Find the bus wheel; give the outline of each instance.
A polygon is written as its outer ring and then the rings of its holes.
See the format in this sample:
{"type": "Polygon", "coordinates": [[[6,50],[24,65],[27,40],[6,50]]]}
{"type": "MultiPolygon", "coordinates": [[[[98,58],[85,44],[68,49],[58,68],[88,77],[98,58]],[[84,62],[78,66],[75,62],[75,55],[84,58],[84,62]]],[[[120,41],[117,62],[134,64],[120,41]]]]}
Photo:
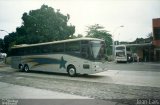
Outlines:
{"type": "Polygon", "coordinates": [[[23,70],[23,65],[21,64],[19,64],[19,71],[22,72],[23,70]]]}
{"type": "Polygon", "coordinates": [[[28,65],[24,65],[24,70],[25,72],[29,72],[29,66],[28,65]]]}
{"type": "Polygon", "coordinates": [[[68,75],[72,77],[76,76],[76,70],[74,66],[69,66],[67,70],[68,70],[68,75]]]}

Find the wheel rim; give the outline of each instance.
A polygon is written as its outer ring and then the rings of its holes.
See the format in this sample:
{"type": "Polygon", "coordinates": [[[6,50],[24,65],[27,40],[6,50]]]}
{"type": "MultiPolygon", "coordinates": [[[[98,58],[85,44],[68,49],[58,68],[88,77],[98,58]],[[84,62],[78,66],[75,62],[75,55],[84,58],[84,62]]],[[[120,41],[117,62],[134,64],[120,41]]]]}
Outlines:
{"type": "Polygon", "coordinates": [[[24,70],[27,72],[29,70],[28,66],[25,66],[24,70]]]}
{"type": "Polygon", "coordinates": [[[20,64],[19,69],[22,70],[23,68],[22,64],[21,66],[20,64]]]}
{"type": "Polygon", "coordinates": [[[70,68],[69,70],[69,74],[70,76],[74,76],[75,74],[75,69],[74,68],[70,68]]]}

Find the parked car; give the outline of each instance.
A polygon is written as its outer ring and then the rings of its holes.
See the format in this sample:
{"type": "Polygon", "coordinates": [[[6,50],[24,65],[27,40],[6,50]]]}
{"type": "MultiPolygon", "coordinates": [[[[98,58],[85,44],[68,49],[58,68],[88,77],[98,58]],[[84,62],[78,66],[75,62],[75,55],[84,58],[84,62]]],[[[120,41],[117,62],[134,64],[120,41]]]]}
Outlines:
{"type": "Polygon", "coordinates": [[[7,55],[6,53],[0,53],[0,59],[4,59],[7,55]]]}

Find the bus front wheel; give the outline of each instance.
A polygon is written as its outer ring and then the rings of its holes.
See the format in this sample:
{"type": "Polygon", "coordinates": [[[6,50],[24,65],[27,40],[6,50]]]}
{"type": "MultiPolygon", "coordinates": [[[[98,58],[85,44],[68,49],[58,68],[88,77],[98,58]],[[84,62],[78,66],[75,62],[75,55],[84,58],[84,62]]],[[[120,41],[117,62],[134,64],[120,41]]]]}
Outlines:
{"type": "Polygon", "coordinates": [[[76,76],[76,70],[74,66],[69,66],[67,70],[68,70],[68,75],[72,77],[76,76]]]}
{"type": "Polygon", "coordinates": [[[24,70],[25,72],[29,72],[29,67],[26,63],[26,65],[24,65],[24,70]]]}

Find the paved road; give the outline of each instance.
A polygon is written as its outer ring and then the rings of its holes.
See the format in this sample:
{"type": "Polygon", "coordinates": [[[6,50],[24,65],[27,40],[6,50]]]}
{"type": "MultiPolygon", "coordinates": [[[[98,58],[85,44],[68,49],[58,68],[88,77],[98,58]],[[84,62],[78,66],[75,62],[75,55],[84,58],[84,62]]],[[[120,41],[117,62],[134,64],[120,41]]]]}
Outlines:
{"type": "Polygon", "coordinates": [[[131,85],[140,86],[158,87],[160,87],[160,63],[152,63],[146,62],[148,63],[139,62],[141,63],[127,63],[129,64],[123,63],[114,64],[116,63],[109,63],[108,69],[110,69],[106,72],[100,73],[98,74],[103,75],[110,77],[112,79],[108,82],[112,83],[121,84],[131,85]]]}
{"type": "Polygon", "coordinates": [[[117,63],[109,62],[108,65],[108,69],[111,70],[115,70],[130,71],[149,71],[160,72],[160,68],[159,70],[160,66],[160,63],[145,62],[141,62],[137,63],[138,62],[130,63],[117,63]]]}
{"type": "MultiPolygon", "coordinates": [[[[151,98],[160,99],[160,83],[159,85],[160,75],[159,64],[147,63],[121,64],[109,63],[108,69],[110,69],[108,71],[87,76],[80,76],[72,78],[67,76],[66,74],[47,73],[41,72],[31,72],[29,73],[19,72],[16,70],[9,67],[1,67],[0,70],[0,81],[2,82],[19,85],[42,89],[70,94],[82,96],[97,99],[101,99],[105,100],[112,99],[136,99],[145,98],[149,99],[151,98]]],[[[121,103],[125,103],[120,100],[116,101],[116,102],[121,103]]]]}

